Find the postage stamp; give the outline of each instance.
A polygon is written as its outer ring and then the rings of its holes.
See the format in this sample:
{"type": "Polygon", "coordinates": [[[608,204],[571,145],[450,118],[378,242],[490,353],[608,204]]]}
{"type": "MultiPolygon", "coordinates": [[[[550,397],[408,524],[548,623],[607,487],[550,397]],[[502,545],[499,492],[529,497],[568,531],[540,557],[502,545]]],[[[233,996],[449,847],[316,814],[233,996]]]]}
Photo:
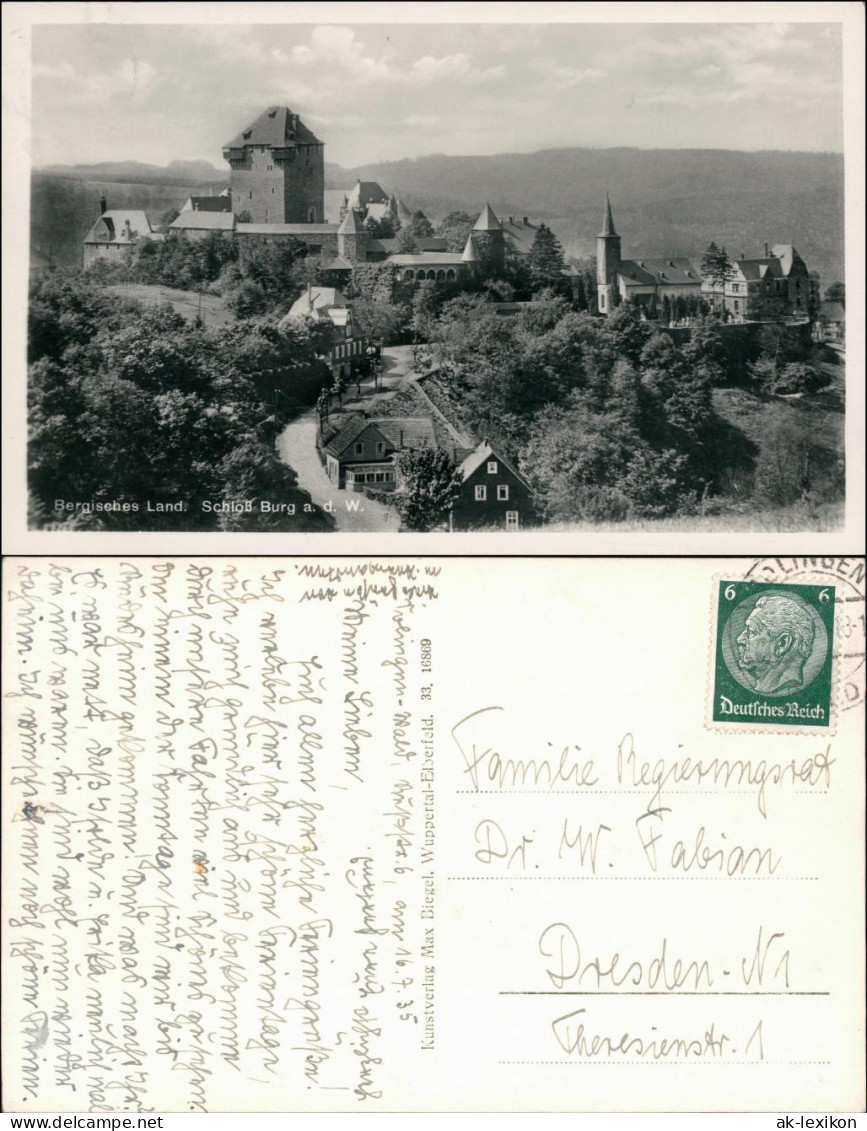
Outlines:
{"type": "Polygon", "coordinates": [[[835,585],[772,583],[760,580],[718,580],[712,713],[712,722],[721,723],[828,728],[831,721],[835,585]]]}

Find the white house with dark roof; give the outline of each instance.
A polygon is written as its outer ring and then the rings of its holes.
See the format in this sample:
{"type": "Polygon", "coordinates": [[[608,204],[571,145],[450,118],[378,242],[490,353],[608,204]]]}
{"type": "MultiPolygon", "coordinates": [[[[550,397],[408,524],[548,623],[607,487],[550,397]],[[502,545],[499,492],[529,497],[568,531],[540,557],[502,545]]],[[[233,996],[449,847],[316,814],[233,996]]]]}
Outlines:
{"type": "Polygon", "coordinates": [[[83,253],[83,268],[87,268],[97,261],[120,262],[121,253],[143,239],[161,238],[160,234],[154,232],[147,216],[143,210],[129,209],[107,209],[104,196],[101,201],[101,213],[85,237],[83,253]]]}
{"type": "Polygon", "coordinates": [[[362,334],[356,332],[349,301],[337,288],[309,285],[291,307],[288,313],[279,323],[281,327],[293,321],[310,319],[329,328],[329,355],[325,358],[335,376],[339,375],[349,378],[364,356],[365,341],[362,334]]]}
{"type": "Polygon", "coordinates": [[[370,419],[359,414],[352,416],[325,442],[326,472],[336,486],[350,490],[362,490],[366,487],[374,487],[381,490],[392,490],[396,486],[397,476],[394,460],[395,453],[404,450],[418,450],[436,447],[436,436],[433,421],[430,417],[391,417],[370,419]]]}

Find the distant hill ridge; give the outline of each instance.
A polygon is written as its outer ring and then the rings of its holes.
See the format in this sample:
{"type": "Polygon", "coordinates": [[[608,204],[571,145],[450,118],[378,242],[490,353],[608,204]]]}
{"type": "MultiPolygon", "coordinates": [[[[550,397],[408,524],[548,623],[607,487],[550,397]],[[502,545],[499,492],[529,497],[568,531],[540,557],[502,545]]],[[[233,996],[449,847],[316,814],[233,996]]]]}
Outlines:
{"type": "MultiPolygon", "coordinates": [[[[326,162],[326,189],[347,190],[359,179],[376,181],[435,219],[454,209],[477,210],[487,199],[501,215],[526,215],[549,222],[571,255],[592,255],[605,192],[609,191],[625,256],[698,253],[713,239],[725,245],[732,255],[760,253],[764,242],[794,242],[811,268],[819,270],[824,284],[843,278],[843,155],[805,152],[576,147],[484,156],[433,155],[347,168],[326,162]]],[[[69,257],[94,218],[100,190],[105,187],[110,200],[119,195],[127,207],[136,198],[132,185],[154,186],[154,192],[143,193],[142,205],[149,210],[168,207],[203,185],[221,188],[228,183],[228,173],[203,160],[175,161],[164,167],[126,160],[85,166],[50,166],[35,172],[33,210],[34,244],[63,247],[60,261],[75,262],[69,257]],[[63,212],[64,193],[76,196],[75,216],[63,212]],[[130,186],[116,194],[110,190],[113,183],[130,186]]]]}

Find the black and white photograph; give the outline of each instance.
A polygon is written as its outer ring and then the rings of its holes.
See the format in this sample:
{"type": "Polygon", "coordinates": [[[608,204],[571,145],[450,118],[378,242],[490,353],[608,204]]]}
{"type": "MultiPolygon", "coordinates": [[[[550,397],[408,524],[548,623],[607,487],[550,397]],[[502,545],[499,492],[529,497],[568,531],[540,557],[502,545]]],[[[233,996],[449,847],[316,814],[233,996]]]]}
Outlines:
{"type": "Polygon", "coordinates": [[[415,5],[397,22],[287,22],[276,4],[271,23],[170,22],[38,22],[33,25],[27,348],[27,526],[41,532],[495,533],[538,534],[805,534],[841,530],[845,523],[847,456],[843,25],[832,18],[810,22],[756,22],[747,4],[743,22],[685,22],[604,22],[619,6],[595,6],[587,22],[489,22],[428,22],[420,20],[437,5],[415,5]]]}

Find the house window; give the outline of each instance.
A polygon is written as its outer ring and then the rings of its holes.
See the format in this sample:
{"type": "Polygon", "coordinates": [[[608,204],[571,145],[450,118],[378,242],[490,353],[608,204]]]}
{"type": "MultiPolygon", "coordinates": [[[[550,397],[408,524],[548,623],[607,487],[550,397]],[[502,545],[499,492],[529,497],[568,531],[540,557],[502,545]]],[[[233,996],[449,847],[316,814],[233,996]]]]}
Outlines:
{"type": "Polygon", "coordinates": [[[604,310],[606,305],[606,297],[604,293],[601,293],[599,297],[600,301],[600,309],[604,310]]]}
{"type": "Polygon", "coordinates": [[[271,191],[272,196],[274,193],[275,195],[275,190],[272,186],[271,191]]]}
{"type": "Polygon", "coordinates": [[[251,189],[248,193],[248,198],[251,199],[252,199],[253,195],[252,191],[251,189]]]}
{"type": "Polygon", "coordinates": [[[497,461],[488,461],[487,466],[487,470],[489,474],[497,474],[498,469],[498,465],[497,461]]]}
{"type": "Polygon", "coordinates": [[[517,530],[519,527],[519,512],[514,510],[506,511],[506,530],[517,530]]]}
{"type": "Polygon", "coordinates": [[[375,482],[385,482],[385,472],[376,472],[375,475],[375,482]]]}
{"type": "Polygon", "coordinates": [[[377,442],[376,447],[376,454],[380,455],[384,454],[385,450],[385,442],[377,442]]]}
{"type": "Polygon", "coordinates": [[[363,442],[361,443],[356,443],[354,446],[354,451],[356,455],[361,455],[364,451],[364,446],[363,442]]]}
{"type": "Polygon", "coordinates": [[[509,497],[509,489],[508,485],[497,485],[497,501],[508,501],[509,497]]]}
{"type": "Polygon", "coordinates": [[[483,485],[479,485],[475,487],[475,501],[486,501],[487,497],[487,488],[483,485]]]}
{"type": "Polygon", "coordinates": [[[415,275],[413,270],[407,270],[404,274],[404,280],[409,281],[414,280],[415,275]]]}

